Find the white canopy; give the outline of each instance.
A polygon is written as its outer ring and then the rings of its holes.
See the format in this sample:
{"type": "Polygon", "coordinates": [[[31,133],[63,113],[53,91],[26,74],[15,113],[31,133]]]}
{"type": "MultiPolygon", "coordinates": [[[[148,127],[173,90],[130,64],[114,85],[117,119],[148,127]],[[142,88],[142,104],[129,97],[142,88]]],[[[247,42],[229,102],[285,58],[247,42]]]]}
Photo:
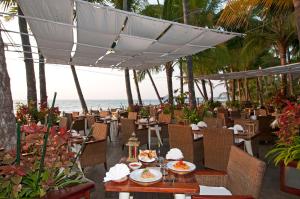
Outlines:
{"type": "Polygon", "coordinates": [[[270,67],[263,69],[252,70],[236,72],[226,73],[220,74],[204,75],[196,77],[194,78],[197,79],[201,79],[218,80],[222,80],[239,79],[252,78],[257,77],[274,75],[291,73],[292,74],[299,74],[300,72],[300,63],[293,63],[295,64],[284,65],[280,66],[270,67]]]}
{"type": "Polygon", "coordinates": [[[62,64],[69,64],[85,66],[128,68],[144,69],[189,55],[192,55],[224,42],[239,34],[191,26],[144,16],[133,13],[115,9],[79,0],[18,0],[25,17],[36,39],[39,48],[46,59],[47,63],[62,64]],[[76,16],[74,22],[74,4],[76,9],[76,16]]]}

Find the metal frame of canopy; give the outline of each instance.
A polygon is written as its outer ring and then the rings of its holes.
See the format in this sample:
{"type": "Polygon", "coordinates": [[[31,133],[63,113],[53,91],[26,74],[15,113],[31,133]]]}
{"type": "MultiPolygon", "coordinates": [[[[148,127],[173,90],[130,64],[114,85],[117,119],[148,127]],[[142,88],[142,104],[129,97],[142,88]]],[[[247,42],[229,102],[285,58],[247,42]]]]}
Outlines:
{"type": "MultiPolygon", "coordinates": [[[[158,19],[95,4],[80,0],[68,0],[63,5],[59,4],[60,0],[18,0],[21,8],[37,42],[37,45],[42,47],[40,50],[46,59],[47,63],[64,64],[104,67],[146,69],[173,60],[189,55],[194,54],[224,42],[236,36],[241,36],[242,34],[191,26],[189,25],[158,19]],[[110,54],[104,51],[111,51],[113,47],[115,57],[122,58],[118,63],[110,60],[107,63],[105,58],[110,54]],[[77,21],[73,22],[73,14],[74,4],[76,4],[77,16],[77,21]],[[160,52],[155,58],[150,54],[160,52]],[[60,50],[54,50],[58,44],[60,50]],[[103,18],[96,17],[94,16],[103,16],[103,18]],[[145,56],[149,53],[149,57],[145,56]],[[59,34],[54,34],[58,31],[59,34]]],[[[0,13],[3,15],[7,13],[0,13]]]]}
{"type": "Polygon", "coordinates": [[[203,75],[194,78],[196,79],[200,79],[219,80],[223,80],[240,79],[251,78],[265,76],[283,74],[296,73],[300,73],[300,63],[295,63],[293,64],[271,67],[263,69],[252,70],[237,72],[225,73],[221,74],[203,75]]]}

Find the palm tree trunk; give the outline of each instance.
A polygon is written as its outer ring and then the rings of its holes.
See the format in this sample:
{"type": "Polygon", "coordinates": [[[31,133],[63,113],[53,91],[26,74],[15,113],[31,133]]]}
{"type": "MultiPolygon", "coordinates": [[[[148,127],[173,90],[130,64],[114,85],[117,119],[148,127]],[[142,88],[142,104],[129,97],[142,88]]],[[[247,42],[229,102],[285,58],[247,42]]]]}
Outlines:
{"type": "Polygon", "coordinates": [[[134,104],[132,94],[131,87],[130,78],[129,69],[127,68],[124,70],[125,74],[125,78],[126,90],[128,102],[128,106],[132,108],[134,104]]]}
{"type": "MultiPolygon", "coordinates": [[[[187,72],[188,80],[189,98],[189,102],[190,108],[196,108],[196,101],[194,85],[193,65],[192,57],[193,56],[188,56],[186,57],[187,61],[187,72]]],[[[185,24],[189,24],[189,4],[188,6],[189,1],[187,0],[182,0],[183,10],[183,16],[184,22],[185,24]]]]}
{"type": "Polygon", "coordinates": [[[74,80],[78,94],[82,108],[83,112],[86,113],[88,112],[87,106],[83,96],[81,88],[79,82],[76,71],[74,65],[71,65],[71,68],[74,80]]]}
{"type": "Polygon", "coordinates": [[[180,78],[180,92],[182,95],[184,91],[183,88],[183,72],[182,59],[180,59],[179,62],[180,78]]]}
{"type": "Polygon", "coordinates": [[[195,81],[196,86],[198,89],[203,99],[205,98],[203,93],[202,90],[201,90],[199,85],[197,81],[195,81]]]}
{"type": "Polygon", "coordinates": [[[263,96],[261,86],[261,82],[260,77],[257,77],[256,81],[257,91],[257,97],[259,102],[262,107],[263,105],[263,96]]]}
{"type": "MultiPolygon", "coordinates": [[[[286,57],[286,49],[287,51],[286,45],[282,42],[278,42],[278,48],[280,60],[281,65],[285,65],[287,64],[286,57]]],[[[281,77],[282,78],[281,93],[285,96],[287,96],[287,76],[286,74],[282,74],[281,77]]]]}
{"type": "Polygon", "coordinates": [[[45,67],[45,61],[43,56],[39,50],[39,75],[40,91],[40,103],[46,106],[47,106],[47,93],[46,84],[45,67]]]}
{"type": "Polygon", "coordinates": [[[202,85],[202,88],[205,102],[206,101],[208,101],[208,97],[205,83],[205,80],[202,79],[201,81],[202,85]]]}
{"type": "Polygon", "coordinates": [[[232,81],[232,100],[233,102],[236,101],[236,81],[234,78],[232,81]]]}
{"type": "MultiPolygon", "coordinates": [[[[289,90],[290,96],[294,96],[293,80],[293,75],[290,73],[288,73],[289,86],[289,90]]],[[[291,50],[287,49],[287,54],[288,64],[291,64],[291,56],[290,51],[291,50]]]]}
{"type": "Polygon", "coordinates": [[[300,45],[300,0],[293,0],[294,9],[295,11],[295,15],[297,28],[298,40],[300,45]]]}
{"type": "Polygon", "coordinates": [[[173,71],[172,62],[167,62],[165,66],[166,70],[167,81],[168,89],[168,93],[169,97],[168,98],[168,102],[171,106],[172,108],[173,102],[173,90],[172,77],[173,71]]]}
{"type": "Polygon", "coordinates": [[[138,98],[139,105],[142,105],[142,101],[140,92],[139,85],[138,83],[136,70],[133,70],[135,84],[138,98]]]}
{"type": "Polygon", "coordinates": [[[213,89],[213,85],[210,79],[209,81],[208,79],[210,88],[211,96],[211,101],[213,101],[214,97],[213,89]]]}
{"type": "MultiPolygon", "coordinates": [[[[32,56],[29,37],[27,34],[28,34],[27,24],[25,18],[18,17],[19,25],[19,27],[21,34],[20,35],[21,37],[23,52],[26,72],[27,88],[27,103],[30,104],[35,105],[33,106],[37,107],[37,99],[36,82],[34,69],[34,65],[33,61],[32,56]],[[26,34],[23,34],[21,33],[25,33],[26,34]]],[[[18,7],[18,15],[23,15],[23,14],[19,6],[18,7]]]]}
{"type": "Polygon", "coordinates": [[[149,71],[150,70],[146,70],[147,73],[150,79],[156,94],[158,99],[160,103],[161,104],[162,104],[162,100],[156,86],[151,74],[149,71]]]}
{"type": "Polygon", "coordinates": [[[5,54],[4,49],[4,45],[1,34],[1,29],[0,31],[0,111],[1,109],[0,116],[0,136],[1,134],[0,142],[0,146],[5,148],[7,149],[11,149],[15,148],[16,142],[16,122],[15,117],[13,113],[13,102],[11,93],[10,80],[9,75],[7,70],[5,54]]]}
{"type": "Polygon", "coordinates": [[[230,97],[230,93],[228,84],[227,80],[224,80],[226,91],[227,97],[227,101],[230,102],[231,101],[230,97]]]}
{"type": "Polygon", "coordinates": [[[248,84],[248,80],[246,77],[244,80],[245,94],[245,100],[248,101],[249,101],[249,91],[248,84]]]}
{"type": "Polygon", "coordinates": [[[242,101],[242,97],[241,88],[240,80],[238,80],[238,89],[239,97],[239,101],[242,101]]]}

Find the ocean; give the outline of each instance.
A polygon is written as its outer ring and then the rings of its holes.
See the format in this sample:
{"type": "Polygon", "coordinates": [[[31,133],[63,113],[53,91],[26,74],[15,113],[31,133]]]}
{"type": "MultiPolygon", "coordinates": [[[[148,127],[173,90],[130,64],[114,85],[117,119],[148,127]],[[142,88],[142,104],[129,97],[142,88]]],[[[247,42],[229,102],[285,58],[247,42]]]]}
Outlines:
{"type": "MultiPolygon", "coordinates": [[[[127,99],[113,99],[111,100],[86,100],[86,102],[88,109],[97,110],[101,109],[105,110],[113,108],[125,108],[128,106],[127,99]]],[[[81,112],[82,110],[81,105],[79,100],[57,100],[55,104],[54,105],[59,107],[60,111],[68,112],[77,111],[81,112]]],[[[143,104],[146,105],[156,105],[160,102],[156,99],[143,99],[143,104]]],[[[16,110],[16,106],[18,102],[22,103],[27,104],[27,100],[14,100],[14,110],[16,110]]],[[[223,102],[227,100],[223,97],[215,97],[214,100],[217,100],[223,102]]],[[[198,99],[198,103],[202,101],[202,98],[198,99]]],[[[139,101],[135,100],[134,100],[135,105],[139,101]]],[[[53,102],[49,101],[47,102],[50,104],[53,102]]]]}
{"type": "MultiPolygon", "coordinates": [[[[86,103],[89,110],[92,109],[94,110],[102,108],[104,110],[105,110],[113,108],[119,108],[126,107],[128,106],[127,99],[115,99],[111,100],[86,100],[86,103]]],[[[60,111],[68,112],[77,111],[81,112],[82,110],[81,105],[79,100],[57,100],[55,104],[56,107],[57,105],[60,109],[60,111]]],[[[146,105],[152,104],[153,105],[159,104],[159,101],[154,99],[146,99],[142,102],[146,105]]],[[[18,102],[26,104],[26,100],[14,100],[14,110],[16,110],[16,106],[18,102]]],[[[134,103],[137,103],[137,100],[134,100],[134,103]]],[[[48,103],[50,104],[53,102],[49,101],[48,103]]]]}

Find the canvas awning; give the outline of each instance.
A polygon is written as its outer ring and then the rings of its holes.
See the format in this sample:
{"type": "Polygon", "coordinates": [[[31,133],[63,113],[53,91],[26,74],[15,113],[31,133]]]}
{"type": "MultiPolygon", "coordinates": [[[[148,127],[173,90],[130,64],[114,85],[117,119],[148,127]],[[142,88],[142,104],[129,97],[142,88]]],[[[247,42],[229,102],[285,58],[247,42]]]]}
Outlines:
{"type": "Polygon", "coordinates": [[[84,66],[127,68],[144,69],[168,62],[188,55],[192,55],[222,43],[240,34],[186,25],[145,16],[79,0],[18,0],[20,6],[36,40],[39,48],[46,59],[46,63],[59,64],[70,64],[84,66]],[[76,16],[74,21],[74,7],[76,12],[76,16]]]}
{"type": "Polygon", "coordinates": [[[300,73],[300,63],[296,63],[287,65],[280,66],[270,67],[263,69],[252,70],[237,72],[225,73],[221,74],[203,75],[194,78],[197,79],[201,79],[218,80],[222,80],[239,79],[252,78],[264,76],[269,76],[274,75],[285,74],[292,73],[290,74],[300,73]]]}

